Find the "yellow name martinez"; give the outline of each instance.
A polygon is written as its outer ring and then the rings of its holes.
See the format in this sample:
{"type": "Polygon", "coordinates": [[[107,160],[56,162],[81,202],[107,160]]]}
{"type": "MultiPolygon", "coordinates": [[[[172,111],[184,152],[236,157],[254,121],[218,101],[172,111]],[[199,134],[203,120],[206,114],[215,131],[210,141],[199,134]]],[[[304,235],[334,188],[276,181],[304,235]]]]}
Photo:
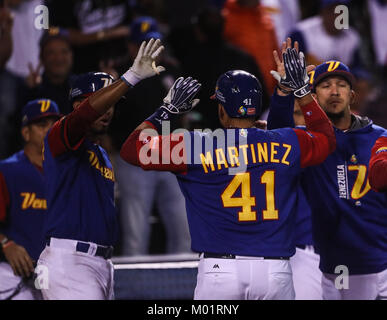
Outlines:
{"type": "Polygon", "coordinates": [[[252,163],[281,163],[289,166],[288,156],[291,151],[292,147],[291,145],[282,143],[282,144],[274,142],[269,143],[265,143],[249,144],[240,145],[238,148],[236,146],[228,147],[227,152],[222,148],[215,149],[215,153],[217,168],[215,167],[212,155],[210,151],[205,154],[201,153],[200,157],[204,172],[208,173],[210,168],[213,171],[222,169],[222,164],[224,168],[240,166],[239,160],[243,159],[245,165],[249,164],[248,152],[251,156],[252,163]],[[283,157],[279,157],[278,153],[283,153],[283,157]],[[238,156],[242,153],[242,157],[238,156]],[[228,158],[225,157],[227,153],[228,158]]]}

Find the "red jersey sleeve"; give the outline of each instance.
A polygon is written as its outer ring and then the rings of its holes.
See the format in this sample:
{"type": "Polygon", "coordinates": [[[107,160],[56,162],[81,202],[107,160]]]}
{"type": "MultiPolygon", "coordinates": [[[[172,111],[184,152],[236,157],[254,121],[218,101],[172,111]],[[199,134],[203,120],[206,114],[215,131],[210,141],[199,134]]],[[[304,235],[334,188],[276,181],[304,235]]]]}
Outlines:
{"type": "Polygon", "coordinates": [[[376,140],[374,146],[371,151],[371,157],[369,165],[369,181],[372,188],[377,191],[387,191],[387,136],[382,136],[376,140]]]}
{"type": "Polygon", "coordinates": [[[304,168],[322,163],[330,153],[334,151],[336,147],[336,139],[333,127],[329,119],[317,103],[313,98],[313,101],[306,105],[301,107],[302,113],[303,111],[307,131],[299,129],[293,129],[297,135],[300,147],[301,155],[301,167],[304,168]]]}
{"type": "Polygon", "coordinates": [[[187,171],[187,165],[185,149],[184,135],[182,134],[164,135],[166,136],[158,135],[156,130],[151,129],[147,130],[135,130],[127,139],[121,149],[120,154],[121,158],[127,162],[133,165],[139,166],[145,170],[171,171],[177,173],[183,173],[187,171]]]}
{"type": "Polygon", "coordinates": [[[8,190],[6,184],[5,179],[2,173],[0,171],[0,222],[4,222],[6,218],[7,210],[10,203],[10,199],[8,190]]]}
{"type": "Polygon", "coordinates": [[[87,132],[95,120],[97,120],[101,115],[94,109],[90,106],[88,98],[82,102],[80,106],[78,107],[67,116],[62,118],[55,123],[48,134],[48,142],[52,155],[55,157],[66,152],[77,150],[82,143],[87,132]]]}

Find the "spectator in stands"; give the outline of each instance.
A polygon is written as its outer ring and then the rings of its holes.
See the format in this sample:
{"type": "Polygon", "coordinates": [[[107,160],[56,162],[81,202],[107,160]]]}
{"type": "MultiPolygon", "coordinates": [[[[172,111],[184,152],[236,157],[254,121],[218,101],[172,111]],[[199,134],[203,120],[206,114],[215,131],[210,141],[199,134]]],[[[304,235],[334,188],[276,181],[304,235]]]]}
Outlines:
{"type": "Polygon", "coordinates": [[[294,27],[296,23],[300,20],[301,16],[299,0],[262,0],[262,4],[267,12],[269,13],[274,24],[278,43],[280,47],[283,41],[285,41],[286,37],[289,33],[294,27]]]}
{"type": "Polygon", "coordinates": [[[387,39],[386,35],[387,25],[387,0],[368,0],[368,9],[370,17],[370,26],[372,38],[373,47],[377,65],[385,68],[385,76],[387,76],[387,39]]]}
{"type": "MultiPolygon", "coordinates": [[[[10,8],[5,6],[0,8],[0,136],[2,137],[0,140],[0,159],[7,157],[12,153],[10,149],[12,149],[10,145],[11,143],[9,138],[14,126],[13,122],[9,121],[9,117],[13,114],[16,107],[23,102],[20,99],[23,86],[23,79],[8,71],[5,66],[12,55],[13,45],[13,38],[12,34],[13,24],[13,19],[10,8]]],[[[14,129],[18,128],[16,125],[14,129]]]]}
{"type": "Polygon", "coordinates": [[[7,0],[6,2],[12,13],[14,21],[12,30],[13,44],[13,49],[12,54],[6,65],[7,70],[17,76],[24,78],[29,74],[29,65],[35,67],[39,64],[39,41],[43,32],[44,31],[35,27],[35,20],[37,16],[35,12],[36,7],[44,3],[44,0],[7,0]]]}
{"type": "Polygon", "coordinates": [[[30,89],[29,93],[28,100],[33,100],[41,97],[45,97],[50,99],[56,101],[62,114],[66,114],[72,111],[72,106],[69,99],[70,82],[71,76],[71,71],[73,63],[73,56],[71,47],[68,38],[58,33],[56,34],[51,31],[42,36],[40,44],[40,65],[44,67],[44,72],[41,78],[40,75],[39,68],[30,72],[27,83],[30,89]]]}
{"type": "MultiPolygon", "coordinates": [[[[150,218],[155,207],[166,231],[166,254],[190,252],[190,238],[184,200],[175,176],[169,172],[153,171],[145,171],[124,161],[117,154],[113,161],[120,201],[119,207],[122,230],[122,255],[144,255],[149,253],[149,248],[151,231],[150,218]]],[[[170,57],[163,53],[160,64],[167,68],[161,75],[147,79],[136,85],[121,102],[117,104],[110,131],[113,145],[118,152],[131,131],[135,129],[144,118],[153,113],[167,93],[175,78],[174,69],[178,74],[176,62],[170,57]]],[[[126,61],[122,62],[122,69],[118,66],[118,74],[122,74],[134,59],[142,41],[146,41],[152,38],[158,39],[162,38],[157,22],[153,18],[141,16],[135,19],[130,26],[131,32],[127,42],[127,48],[128,56],[126,61]]]]}
{"type": "Polygon", "coordinates": [[[357,32],[351,28],[347,29],[338,29],[335,25],[335,20],[338,16],[334,11],[336,6],[343,4],[348,4],[351,0],[320,0],[320,14],[316,16],[308,18],[298,23],[288,37],[299,42],[300,50],[304,52],[307,60],[309,64],[320,65],[323,61],[338,60],[352,67],[361,65],[359,50],[360,38],[357,32]]]}
{"type": "Polygon", "coordinates": [[[277,40],[274,25],[269,14],[261,4],[259,0],[228,0],[224,8],[225,26],[224,34],[228,41],[252,55],[255,59],[255,61],[262,73],[267,94],[271,95],[276,84],[275,79],[270,75],[270,70],[275,70],[276,67],[272,57],[273,50],[278,50],[277,40]]]}
{"type": "MultiPolygon", "coordinates": [[[[205,79],[198,95],[202,102],[196,107],[194,112],[199,112],[204,120],[202,126],[213,129],[219,128],[217,109],[213,101],[208,98],[212,95],[218,75],[223,73],[231,69],[239,69],[244,70],[253,74],[263,83],[263,77],[252,56],[229,44],[223,37],[224,25],[224,19],[219,9],[211,6],[203,8],[195,17],[193,21],[193,37],[186,37],[185,52],[181,56],[184,73],[188,74],[197,79],[205,79]]],[[[268,107],[268,95],[264,95],[263,100],[263,104],[264,108],[268,107]]]]}
{"type": "Polygon", "coordinates": [[[131,19],[131,9],[128,1],[122,0],[71,0],[63,1],[47,0],[50,16],[50,25],[59,27],[59,32],[68,36],[71,44],[74,46],[74,73],[88,72],[91,70],[98,70],[101,61],[108,61],[122,55],[125,51],[125,39],[129,32],[128,24],[131,19]]]}

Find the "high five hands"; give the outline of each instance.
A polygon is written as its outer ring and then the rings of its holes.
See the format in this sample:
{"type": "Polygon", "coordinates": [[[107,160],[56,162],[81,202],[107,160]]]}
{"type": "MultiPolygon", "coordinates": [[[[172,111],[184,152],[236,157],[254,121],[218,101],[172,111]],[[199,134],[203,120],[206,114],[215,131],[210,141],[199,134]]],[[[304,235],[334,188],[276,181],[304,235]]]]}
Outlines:
{"type": "Polygon", "coordinates": [[[273,56],[277,66],[277,71],[271,71],[271,73],[278,82],[279,89],[285,94],[293,93],[295,96],[300,98],[310,93],[308,72],[312,71],[316,67],[313,65],[306,66],[304,54],[300,52],[298,42],[294,42],[294,46],[292,49],[292,43],[290,38],[287,38],[287,41],[282,43],[281,54],[282,52],[282,60],[276,50],[273,51],[273,56]]]}

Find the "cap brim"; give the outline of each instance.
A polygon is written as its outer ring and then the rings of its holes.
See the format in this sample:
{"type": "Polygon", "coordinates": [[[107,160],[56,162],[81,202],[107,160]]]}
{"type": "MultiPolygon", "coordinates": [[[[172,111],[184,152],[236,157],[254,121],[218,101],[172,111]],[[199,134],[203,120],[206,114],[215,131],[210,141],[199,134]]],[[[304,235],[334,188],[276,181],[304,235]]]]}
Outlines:
{"type": "Polygon", "coordinates": [[[22,125],[24,126],[29,125],[29,124],[37,122],[45,118],[52,117],[59,119],[63,116],[62,114],[54,113],[48,113],[41,115],[37,117],[31,119],[22,125]]]}
{"type": "Polygon", "coordinates": [[[347,80],[351,86],[352,87],[354,86],[355,82],[355,78],[352,73],[348,72],[344,70],[338,70],[334,71],[326,72],[323,73],[314,80],[313,86],[314,88],[325,79],[332,76],[340,76],[347,80]]]}

